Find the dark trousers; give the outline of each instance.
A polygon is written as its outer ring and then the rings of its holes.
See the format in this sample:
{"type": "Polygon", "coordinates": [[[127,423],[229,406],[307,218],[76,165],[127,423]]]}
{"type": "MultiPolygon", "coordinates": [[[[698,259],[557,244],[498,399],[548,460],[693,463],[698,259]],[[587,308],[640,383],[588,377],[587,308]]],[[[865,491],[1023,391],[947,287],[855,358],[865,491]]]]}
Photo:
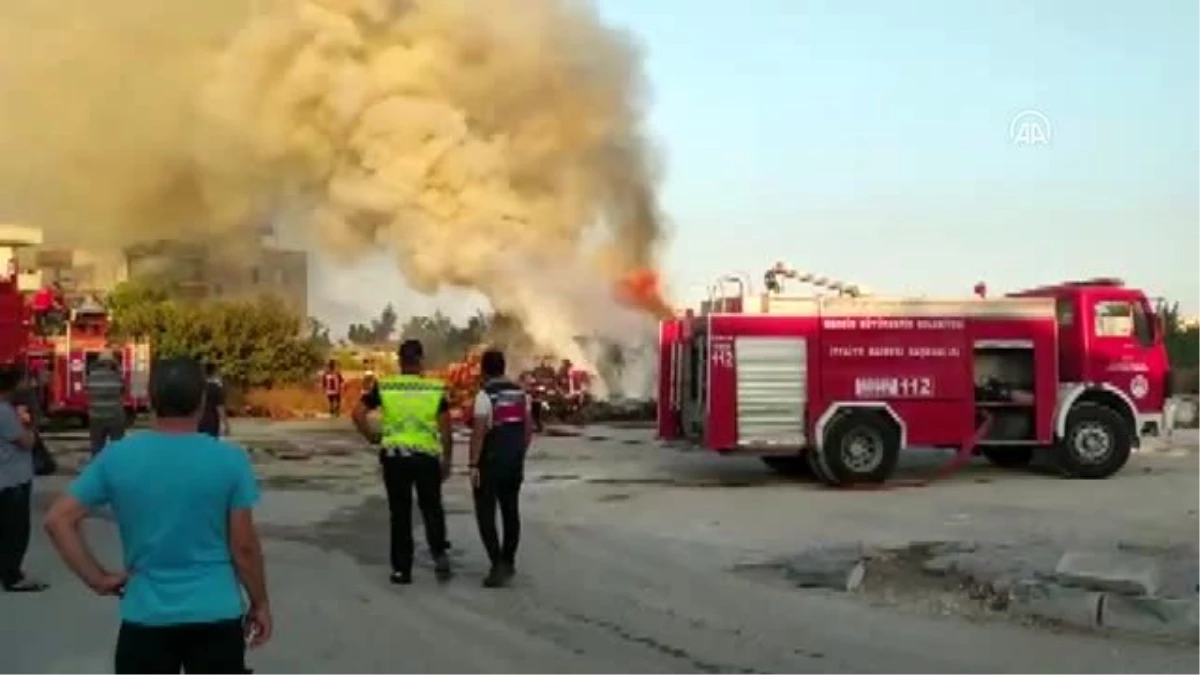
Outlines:
{"type": "Polygon", "coordinates": [[[341,396],[338,394],[327,394],[327,396],[329,407],[329,414],[334,417],[340,416],[341,404],[341,396]]]}
{"type": "Polygon", "coordinates": [[[541,431],[543,428],[543,413],[544,403],[540,400],[533,400],[531,404],[531,415],[533,424],[535,431],[541,431]]]}
{"type": "Polygon", "coordinates": [[[520,538],[519,496],[521,480],[516,470],[502,471],[490,469],[485,465],[480,468],[480,486],[474,489],[473,495],[476,518],[481,539],[491,563],[513,565],[520,538]],[[496,515],[498,506],[503,530],[503,544],[497,531],[496,515]]]}
{"type": "Polygon", "coordinates": [[[120,626],[115,655],[115,673],[196,673],[233,674],[249,672],[245,666],[245,645],[242,620],[237,619],[223,621],[165,626],[148,626],[125,622],[120,626]]]}
{"type": "Polygon", "coordinates": [[[26,483],[0,490],[0,585],[8,586],[18,583],[23,579],[22,564],[29,545],[31,530],[31,481],[26,483]]]}
{"type": "Polygon", "coordinates": [[[101,418],[97,419],[89,419],[89,432],[90,448],[92,456],[97,455],[108,443],[121,440],[125,434],[125,420],[121,418],[108,419],[101,418]]]}
{"type": "Polygon", "coordinates": [[[447,551],[445,514],[443,509],[441,466],[439,458],[423,453],[414,453],[407,456],[381,456],[383,475],[390,513],[390,558],[393,571],[408,572],[412,569],[414,550],[412,527],[412,496],[415,489],[424,525],[425,535],[431,554],[436,558],[442,556],[447,551]]]}
{"type": "Polygon", "coordinates": [[[31,452],[33,456],[35,476],[44,476],[51,475],[57,472],[58,466],[56,461],[50,452],[39,432],[35,437],[34,445],[31,452]]]}

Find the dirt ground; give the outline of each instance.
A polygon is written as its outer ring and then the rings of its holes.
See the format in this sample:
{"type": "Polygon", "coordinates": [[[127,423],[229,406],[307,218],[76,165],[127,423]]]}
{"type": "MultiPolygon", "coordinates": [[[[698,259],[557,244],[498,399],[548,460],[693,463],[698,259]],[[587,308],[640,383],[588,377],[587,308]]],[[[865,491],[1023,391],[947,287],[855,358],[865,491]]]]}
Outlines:
{"type": "MultiPolygon", "coordinates": [[[[1043,556],[1048,547],[1079,549],[1134,547],[1167,552],[1181,561],[1196,560],[1198,472],[1194,430],[1139,454],[1121,474],[1107,481],[1066,481],[1042,471],[999,470],[980,462],[932,486],[864,492],[837,491],[773,474],[756,459],[680,453],[656,446],[648,430],[590,427],[580,437],[539,437],[530,457],[522,503],[526,522],[517,587],[497,592],[478,588],[485,566],[472,521],[465,476],[454,476],[446,489],[457,579],[441,589],[423,569],[414,586],[400,590],[386,585],[386,513],[374,458],[340,422],[264,423],[239,421],[234,436],[251,450],[267,492],[257,516],[264,530],[279,633],[275,641],[251,659],[257,671],[613,672],[1198,672],[1197,648],[1121,634],[1091,633],[1020,624],[987,615],[952,611],[903,574],[869,579],[856,594],[800,589],[762,571],[762,563],[817,547],[843,543],[897,547],[916,542],[984,542],[1018,555],[1043,556]]],[[[89,596],[67,573],[38,536],[29,568],[55,585],[42,597],[0,597],[7,606],[0,614],[0,670],[40,672],[108,671],[116,619],[112,604],[89,596]]],[[[946,455],[930,451],[909,453],[902,472],[910,477],[932,473],[946,455]]],[[[98,522],[88,526],[105,558],[119,561],[119,547],[111,524],[98,522]]],[[[51,442],[67,466],[81,456],[82,437],[68,434],[51,442]]],[[[40,504],[63,486],[67,477],[54,477],[39,485],[40,504]]],[[[1180,584],[1194,586],[1194,567],[1179,565],[1180,584]]]]}

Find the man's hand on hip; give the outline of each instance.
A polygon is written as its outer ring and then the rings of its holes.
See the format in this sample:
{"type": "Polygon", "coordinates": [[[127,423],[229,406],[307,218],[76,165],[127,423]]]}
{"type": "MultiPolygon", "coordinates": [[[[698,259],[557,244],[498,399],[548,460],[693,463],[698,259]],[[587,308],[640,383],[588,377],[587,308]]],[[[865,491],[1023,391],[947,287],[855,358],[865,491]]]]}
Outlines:
{"type": "Polygon", "coordinates": [[[109,572],[105,571],[95,579],[89,580],[88,584],[96,594],[103,596],[122,596],[130,575],[125,572],[109,572]]]}

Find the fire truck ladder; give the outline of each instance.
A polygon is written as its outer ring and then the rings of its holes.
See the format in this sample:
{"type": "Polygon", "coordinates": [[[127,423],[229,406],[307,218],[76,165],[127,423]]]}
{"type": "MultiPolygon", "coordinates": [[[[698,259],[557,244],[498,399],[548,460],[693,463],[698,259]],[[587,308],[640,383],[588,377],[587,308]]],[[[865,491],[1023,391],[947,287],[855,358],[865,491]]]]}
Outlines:
{"type": "Polygon", "coordinates": [[[781,279],[789,279],[834,291],[840,296],[859,297],[867,294],[866,289],[862,286],[811,273],[801,272],[782,263],[778,262],[764,273],[764,283],[768,292],[778,294],[782,292],[781,279]]]}

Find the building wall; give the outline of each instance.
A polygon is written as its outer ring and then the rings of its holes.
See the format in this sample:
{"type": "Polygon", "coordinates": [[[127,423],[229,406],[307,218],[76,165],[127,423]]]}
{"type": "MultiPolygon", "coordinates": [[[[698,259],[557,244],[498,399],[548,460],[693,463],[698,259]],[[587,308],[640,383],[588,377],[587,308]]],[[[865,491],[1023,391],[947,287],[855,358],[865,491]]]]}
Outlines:
{"type": "Polygon", "coordinates": [[[307,253],[265,246],[232,260],[211,253],[204,246],[172,242],[134,246],[125,251],[128,278],[165,277],[179,284],[184,292],[195,298],[248,299],[271,293],[302,317],[308,315],[307,296],[308,287],[307,253]]]}
{"type": "Polygon", "coordinates": [[[31,252],[32,259],[27,263],[40,272],[43,283],[60,283],[69,294],[104,294],[110,290],[118,283],[126,278],[127,272],[123,257],[120,251],[89,251],[77,249],[51,248],[42,248],[31,252]]]}
{"type": "Polygon", "coordinates": [[[307,295],[308,288],[307,253],[273,245],[273,231],[263,227],[261,245],[243,253],[235,260],[200,245],[167,241],[143,244],[121,250],[89,250],[42,246],[40,229],[0,224],[0,242],[14,240],[0,259],[0,265],[7,265],[8,257],[14,257],[23,273],[22,286],[32,290],[43,284],[59,283],[69,296],[104,295],[120,282],[141,277],[165,277],[181,285],[184,291],[197,298],[249,299],[269,293],[278,297],[294,311],[303,316],[308,316],[307,295]],[[18,231],[22,236],[21,245],[15,244],[18,231]],[[37,240],[25,241],[35,231],[37,240]]]}

